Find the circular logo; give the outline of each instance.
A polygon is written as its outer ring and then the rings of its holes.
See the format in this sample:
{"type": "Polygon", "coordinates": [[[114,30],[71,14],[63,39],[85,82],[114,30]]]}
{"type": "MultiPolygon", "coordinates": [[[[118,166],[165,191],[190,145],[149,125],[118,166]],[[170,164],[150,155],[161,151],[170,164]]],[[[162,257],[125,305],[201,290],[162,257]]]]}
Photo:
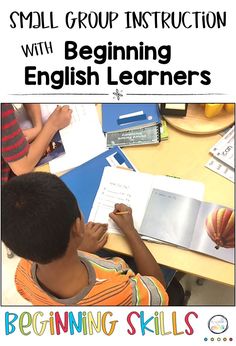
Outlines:
{"type": "Polygon", "coordinates": [[[208,327],[211,332],[215,334],[220,334],[224,332],[228,329],[228,322],[227,318],[222,315],[213,315],[215,316],[211,317],[208,323],[208,327]]]}

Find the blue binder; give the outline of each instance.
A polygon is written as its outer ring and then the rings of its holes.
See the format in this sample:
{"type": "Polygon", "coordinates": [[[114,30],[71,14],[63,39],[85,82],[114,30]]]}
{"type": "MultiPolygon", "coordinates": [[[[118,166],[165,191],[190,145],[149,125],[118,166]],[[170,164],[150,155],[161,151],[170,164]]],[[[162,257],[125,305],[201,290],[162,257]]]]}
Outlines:
{"type": "Polygon", "coordinates": [[[75,196],[78,202],[81,211],[82,211],[85,221],[87,223],[92,206],[95,197],[102,177],[103,171],[106,166],[125,166],[135,171],[134,167],[131,163],[127,158],[123,152],[119,147],[116,146],[108,150],[65,174],[60,177],[62,180],[72,192],[75,196]]]}
{"type": "Polygon", "coordinates": [[[155,124],[160,124],[160,114],[159,109],[157,104],[145,104],[102,104],[102,128],[105,133],[110,132],[121,131],[126,129],[135,128],[154,125],[155,124]]]}

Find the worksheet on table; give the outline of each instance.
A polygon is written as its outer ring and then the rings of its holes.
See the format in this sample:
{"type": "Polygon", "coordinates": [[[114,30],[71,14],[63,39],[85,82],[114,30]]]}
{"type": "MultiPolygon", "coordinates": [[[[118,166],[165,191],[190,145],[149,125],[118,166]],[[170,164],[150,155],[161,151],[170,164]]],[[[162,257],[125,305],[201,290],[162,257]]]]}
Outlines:
{"type": "MultiPolygon", "coordinates": [[[[58,173],[76,167],[96,156],[106,150],[105,138],[99,121],[95,104],[68,104],[72,110],[72,118],[70,124],[65,128],[60,131],[61,138],[65,149],[65,155],[62,156],[50,162],[50,171],[53,173],[58,173]]],[[[44,118],[55,110],[55,104],[42,104],[41,106],[43,119],[44,118]]]]}
{"type": "Polygon", "coordinates": [[[113,168],[109,169],[105,168],[101,183],[96,196],[89,218],[90,221],[104,223],[108,223],[108,228],[110,232],[118,232],[119,228],[115,224],[109,217],[109,213],[113,211],[116,203],[122,203],[127,205],[133,209],[133,216],[135,227],[139,228],[141,224],[149,195],[151,191],[151,183],[148,187],[145,177],[141,175],[141,178],[136,175],[125,175],[126,171],[118,168],[113,168]],[[143,198],[139,199],[142,193],[143,198]],[[138,191],[136,190],[138,185],[138,191]]]}

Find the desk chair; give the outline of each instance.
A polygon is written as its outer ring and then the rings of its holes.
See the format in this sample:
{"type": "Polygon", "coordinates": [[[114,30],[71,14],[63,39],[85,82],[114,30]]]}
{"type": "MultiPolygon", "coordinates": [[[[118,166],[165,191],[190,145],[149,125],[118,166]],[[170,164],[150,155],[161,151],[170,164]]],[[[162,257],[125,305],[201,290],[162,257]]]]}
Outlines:
{"type": "Polygon", "coordinates": [[[166,290],[169,296],[169,306],[186,306],[191,295],[191,292],[188,290],[185,291],[180,283],[175,276],[170,283],[166,290]]]}

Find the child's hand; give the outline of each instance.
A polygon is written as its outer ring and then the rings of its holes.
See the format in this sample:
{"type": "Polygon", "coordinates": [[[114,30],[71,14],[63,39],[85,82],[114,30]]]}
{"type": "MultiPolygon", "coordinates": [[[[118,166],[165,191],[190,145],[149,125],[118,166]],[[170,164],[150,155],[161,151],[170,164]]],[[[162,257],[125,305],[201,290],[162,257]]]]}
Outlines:
{"type": "Polygon", "coordinates": [[[95,253],[103,247],[107,241],[108,236],[107,231],[107,224],[103,224],[90,222],[89,223],[85,225],[85,230],[83,240],[79,247],[79,250],[89,252],[91,253],[95,253]]]}
{"type": "Polygon", "coordinates": [[[130,233],[135,231],[132,214],[132,209],[126,205],[124,204],[115,204],[115,207],[113,212],[109,214],[110,217],[124,233],[126,235],[128,235],[130,233]]]}
{"type": "Polygon", "coordinates": [[[72,111],[67,104],[63,106],[57,106],[53,113],[50,116],[48,120],[55,129],[57,131],[64,128],[70,124],[72,111]]]}

